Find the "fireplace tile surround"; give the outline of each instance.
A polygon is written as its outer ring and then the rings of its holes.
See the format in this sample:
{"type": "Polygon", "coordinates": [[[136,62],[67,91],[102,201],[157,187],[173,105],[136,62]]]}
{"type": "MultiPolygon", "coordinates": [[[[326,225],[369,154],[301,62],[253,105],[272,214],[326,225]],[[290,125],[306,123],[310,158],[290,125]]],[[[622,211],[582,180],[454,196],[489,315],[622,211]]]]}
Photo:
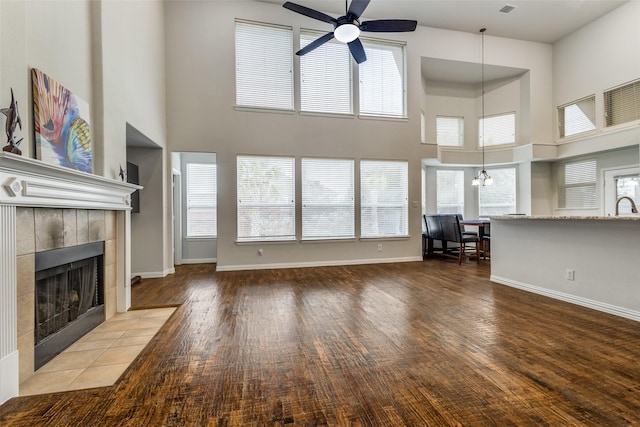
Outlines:
{"type": "Polygon", "coordinates": [[[58,248],[75,246],[85,243],[105,241],[104,267],[105,299],[105,316],[107,320],[115,314],[117,305],[115,280],[116,276],[116,218],[115,211],[37,208],[17,208],[16,214],[17,222],[16,235],[30,236],[30,239],[24,239],[16,252],[17,258],[17,271],[18,303],[17,307],[18,325],[17,333],[20,369],[18,382],[22,383],[34,374],[33,352],[34,341],[35,279],[35,253],[58,248]]]}
{"type": "Polygon", "coordinates": [[[114,316],[116,312],[126,312],[130,305],[130,194],[141,186],[48,164],[40,161],[2,152],[0,156],[0,404],[18,394],[19,385],[33,375],[34,353],[35,283],[35,253],[79,244],[104,241],[104,278],[106,319],[114,316]]]}

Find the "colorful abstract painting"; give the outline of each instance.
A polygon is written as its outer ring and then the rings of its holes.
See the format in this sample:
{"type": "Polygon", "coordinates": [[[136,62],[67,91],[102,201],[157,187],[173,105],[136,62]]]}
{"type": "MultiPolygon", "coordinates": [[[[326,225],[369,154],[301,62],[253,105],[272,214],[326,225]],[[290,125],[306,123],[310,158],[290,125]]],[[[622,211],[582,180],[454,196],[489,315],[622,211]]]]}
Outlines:
{"type": "Polygon", "coordinates": [[[77,97],[73,93],[39,70],[32,68],[35,140],[37,158],[46,162],[86,172],[92,172],[92,148],[91,129],[89,123],[89,107],[87,103],[77,97]]]}

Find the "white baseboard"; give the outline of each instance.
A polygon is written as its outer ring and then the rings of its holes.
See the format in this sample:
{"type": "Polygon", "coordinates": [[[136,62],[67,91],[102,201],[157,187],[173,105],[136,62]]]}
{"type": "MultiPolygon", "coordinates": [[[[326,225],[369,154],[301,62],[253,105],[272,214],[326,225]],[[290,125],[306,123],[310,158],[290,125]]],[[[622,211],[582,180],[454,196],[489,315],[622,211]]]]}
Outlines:
{"type": "Polygon", "coordinates": [[[392,258],[382,259],[362,259],[350,260],[319,261],[291,263],[258,264],[250,265],[227,265],[221,266],[219,263],[216,268],[217,271],[228,271],[251,270],[276,269],[295,268],[320,267],[329,266],[338,266],[387,263],[414,262],[423,260],[421,256],[415,257],[392,258]]]}
{"type": "Polygon", "coordinates": [[[171,269],[167,269],[162,272],[136,272],[132,273],[132,277],[137,276],[139,276],[144,279],[147,278],[161,278],[165,277],[170,274],[174,274],[175,272],[175,268],[169,268],[171,269]]]}
{"type": "Polygon", "coordinates": [[[16,350],[0,360],[0,406],[2,404],[11,398],[19,395],[19,352],[16,350]]]}
{"type": "Polygon", "coordinates": [[[202,259],[183,259],[181,260],[181,264],[202,264],[217,263],[217,258],[204,258],[202,259]]]}
{"type": "Polygon", "coordinates": [[[497,283],[520,289],[549,297],[589,308],[599,311],[637,321],[640,321],[640,312],[622,307],[565,293],[517,281],[494,275],[490,275],[490,280],[497,283]]]}

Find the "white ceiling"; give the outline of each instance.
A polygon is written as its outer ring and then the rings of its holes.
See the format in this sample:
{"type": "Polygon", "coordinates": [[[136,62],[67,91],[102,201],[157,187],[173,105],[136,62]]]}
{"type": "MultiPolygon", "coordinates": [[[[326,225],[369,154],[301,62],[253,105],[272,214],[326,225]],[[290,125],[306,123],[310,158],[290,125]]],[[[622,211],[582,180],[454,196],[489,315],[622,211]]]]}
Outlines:
{"type": "MultiPolygon", "coordinates": [[[[363,15],[363,20],[376,19],[415,19],[422,26],[476,33],[483,27],[487,28],[486,35],[547,43],[553,43],[630,0],[439,0],[372,0],[363,15]],[[511,13],[506,14],[498,11],[505,5],[517,6],[511,13]]],[[[319,10],[336,17],[345,14],[345,0],[295,0],[292,2],[314,9],[319,10]]],[[[275,4],[283,4],[285,0],[257,0],[275,4]]]]}

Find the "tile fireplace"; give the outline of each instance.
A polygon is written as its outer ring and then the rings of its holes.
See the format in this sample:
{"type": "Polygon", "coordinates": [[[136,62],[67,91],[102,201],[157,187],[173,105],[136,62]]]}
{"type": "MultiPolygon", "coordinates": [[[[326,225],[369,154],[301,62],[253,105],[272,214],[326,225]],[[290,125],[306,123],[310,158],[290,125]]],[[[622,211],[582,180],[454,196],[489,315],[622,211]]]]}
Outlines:
{"type": "Polygon", "coordinates": [[[44,361],[37,361],[36,341],[49,347],[52,338],[69,328],[71,321],[95,313],[104,320],[130,307],[130,196],[139,186],[61,167],[3,152],[0,156],[0,404],[17,395],[19,384],[29,378],[38,364],[45,363],[49,355],[45,350],[44,361]],[[72,266],[55,267],[45,253],[57,255],[67,249],[72,252],[91,253],[96,260],[85,262],[86,257],[64,262],[72,266]],[[99,290],[84,292],[94,280],[98,268],[103,271],[99,290]],[[43,290],[36,287],[36,279],[47,279],[44,286],[54,295],[45,298],[43,290]],[[40,271],[42,257],[47,268],[54,268],[52,279],[40,271]],[[76,270],[79,264],[85,264],[77,271],[69,273],[71,277],[62,278],[61,269],[76,270]],[[99,247],[101,254],[92,253],[99,247]]]}

